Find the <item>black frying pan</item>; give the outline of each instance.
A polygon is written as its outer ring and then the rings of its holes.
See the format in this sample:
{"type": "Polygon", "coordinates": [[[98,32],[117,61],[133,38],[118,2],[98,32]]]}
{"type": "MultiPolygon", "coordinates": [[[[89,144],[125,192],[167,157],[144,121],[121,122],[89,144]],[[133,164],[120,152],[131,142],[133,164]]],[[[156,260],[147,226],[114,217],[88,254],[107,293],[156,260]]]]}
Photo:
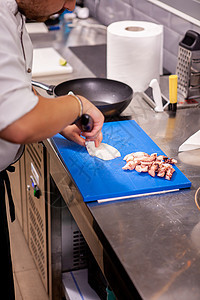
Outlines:
{"type": "Polygon", "coordinates": [[[121,82],[113,80],[101,78],[82,78],[78,79],[71,80],[61,83],[56,86],[43,84],[38,82],[32,81],[32,85],[43,89],[50,95],[60,96],[68,94],[71,90],[74,94],[83,96],[89,100],[106,116],[115,116],[120,114],[128,105],[132,99],[133,95],[133,91],[131,87],[121,82]]]}

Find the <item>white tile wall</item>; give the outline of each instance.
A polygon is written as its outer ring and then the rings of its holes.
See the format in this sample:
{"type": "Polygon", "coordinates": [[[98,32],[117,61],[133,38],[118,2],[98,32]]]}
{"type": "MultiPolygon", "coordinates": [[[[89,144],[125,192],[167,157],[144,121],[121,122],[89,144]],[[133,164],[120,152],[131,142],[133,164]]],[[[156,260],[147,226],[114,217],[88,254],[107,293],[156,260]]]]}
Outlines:
{"type": "Polygon", "coordinates": [[[107,25],[115,21],[128,20],[147,21],[157,23],[164,25],[164,52],[163,63],[164,67],[171,73],[175,73],[177,61],[178,47],[179,42],[182,40],[187,30],[194,30],[200,33],[200,27],[150,2],[147,0],[85,0],[85,4],[90,10],[91,15],[99,20],[102,24],[107,25]]]}

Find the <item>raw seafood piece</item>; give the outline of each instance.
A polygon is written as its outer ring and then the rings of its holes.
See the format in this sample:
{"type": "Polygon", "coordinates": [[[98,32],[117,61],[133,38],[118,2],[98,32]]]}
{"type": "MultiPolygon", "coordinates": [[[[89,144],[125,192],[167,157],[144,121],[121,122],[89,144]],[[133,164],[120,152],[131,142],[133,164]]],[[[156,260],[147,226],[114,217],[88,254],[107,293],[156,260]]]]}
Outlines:
{"type": "Polygon", "coordinates": [[[114,147],[109,145],[105,143],[101,143],[98,147],[95,147],[95,145],[94,141],[89,141],[85,143],[86,145],[87,150],[89,154],[89,155],[97,157],[103,160],[111,160],[121,156],[120,152],[115,148],[114,147]]]}
{"type": "Polygon", "coordinates": [[[143,172],[148,172],[149,175],[153,177],[157,174],[158,177],[166,177],[164,178],[170,181],[175,170],[172,166],[172,164],[174,164],[178,162],[176,160],[163,155],[161,155],[157,156],[157,152],[150,155],[144,152],[134,152],[129,154],[124,157],[124,160],[126,160],[126,165],[121,169],[126,170],[135,170],[140,173],[143,172]]]}
{"type": "Polygon", "coordinates": [[[136,153],[131,153],[125,156],[124,159],[125,161],[126,159],[126,161],[131,159],[134,158],[138,158],[144,156],[149,156],[147,153],[143,152],[134,152],[136,153]]]}
{"type": "Polygon", "coordinates": [[[128,170],[126,169],[131,170],[135,169],[136,165],[137,164],[133,161],[128,161],[127,164],[121,169],[128,170]]]}

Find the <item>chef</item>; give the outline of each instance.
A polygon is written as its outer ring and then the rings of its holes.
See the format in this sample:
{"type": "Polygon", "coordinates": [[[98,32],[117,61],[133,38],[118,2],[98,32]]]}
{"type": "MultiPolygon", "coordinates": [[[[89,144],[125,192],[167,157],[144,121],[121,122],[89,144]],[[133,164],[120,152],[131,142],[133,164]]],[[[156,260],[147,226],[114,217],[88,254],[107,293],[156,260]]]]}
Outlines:
{"type": "Polygon", "coordinates": [[[9,201],[11,220],[14,220],[14,209],[7,171],[13,171],[12,164],[19,158],[23,151],[23,145],[29,143],[40,141],[54,135],[59,132],[65,137],[83,146],[85,145],[85,140],[94,140],[97,147],[102,141],[102,135],[101,131],[104,120],[102,113],[90,102],[80,95],[68,95],[59,97],[55,99],[51,99],[43,97],[34,92],[31,85],[32,53],[32,44],[24,26],[25,17],[32,20],[39,21],[44,21],[52,15],[56,13],[62,13],[65,9],[72,11],[75,7],[75,0],[1,0],[0,11],[0,117],[0,256],[2,261],[0,270],[1,274],[0,289],[4,299],[15,300],[11,260],[10,253],[9,237],[6,214],[5,203],[5,190],[7,190],[9,201]],[[91,116],[94,122],[94,126],[91,132],[86,132],[82,133],[77,121],[83,113],[91,116]]]}

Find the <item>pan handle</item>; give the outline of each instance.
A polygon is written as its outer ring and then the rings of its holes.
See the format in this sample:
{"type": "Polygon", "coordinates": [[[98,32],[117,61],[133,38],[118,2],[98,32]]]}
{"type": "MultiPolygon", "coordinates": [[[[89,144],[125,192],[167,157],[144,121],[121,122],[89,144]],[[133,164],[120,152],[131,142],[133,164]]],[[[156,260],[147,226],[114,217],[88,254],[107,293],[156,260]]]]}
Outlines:
{"type": "Polygon", "coordinates": [[[49,85],[39,82],[32,80],[31,82],[33,86],[40,88],[46,91],[49,95],[53,95],[54,93],[55,85],[49,85]]]}

